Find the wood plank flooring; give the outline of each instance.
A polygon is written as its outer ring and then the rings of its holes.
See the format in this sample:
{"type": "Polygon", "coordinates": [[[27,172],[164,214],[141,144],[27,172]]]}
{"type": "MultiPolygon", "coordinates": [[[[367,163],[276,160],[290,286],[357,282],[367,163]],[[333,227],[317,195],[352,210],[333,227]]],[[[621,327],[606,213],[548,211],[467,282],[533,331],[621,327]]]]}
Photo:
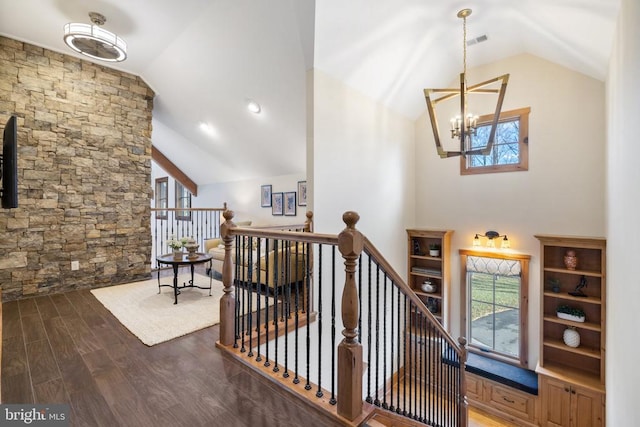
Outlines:
{"type": "MultiPolygon", "coordinates": [[[[151,347],[145,346],[134,336],[86,290],[5,303],[0,306],[1,368],[1,403],[70,403],[72,426],[226,426],[333,426],[338,424],[312,409],[293,400],[262,378],[233,359],[223,356],[215,346],[220,330],[215,326],[151,347]]],[[[470,426],[500,426],[507,425],[470,410],[470,426]]]]}
{"type": "Polygon", "coordinates": [[[150,348],[144,345],[115,319],[86,289],[62,294],[2,303],[2,403],[69,403],[71,408],[71,425],[76,426],[264,426],[338,425],[319,413],[292,400],[234,360],[223,356],[215,346],[219,331],[217,325],[150,348]]]}

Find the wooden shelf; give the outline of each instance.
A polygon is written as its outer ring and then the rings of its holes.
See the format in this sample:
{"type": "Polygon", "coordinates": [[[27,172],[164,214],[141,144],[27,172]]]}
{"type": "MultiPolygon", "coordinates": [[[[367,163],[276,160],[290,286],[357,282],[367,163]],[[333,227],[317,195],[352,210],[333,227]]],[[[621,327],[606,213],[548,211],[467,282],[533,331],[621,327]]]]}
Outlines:
{"type": "Polygon", "coordinates": [[[593,277],[603,277],[602,273],[600,271],[578,270],[569,270],[565,268],[544,267],[544,272],[552,272],[566,274],[576,275],[581,276],[581,275],[593,277]]]}
{"type": "Polygon", "coordinates": [[[416,259],[430,260],[437,261],[442,261],[442,257],[434,257],[426,255],[417,255],[413,254],[409,257],[416,259]]]}
{"type": "Polygon", "coordinates": [[[568,346],[561,341],[555,340],[545,339],[543,343],[544,346],[555,348],[568,352],[597,359],[601,358],[600,350],[592,349],[584,347],[579,347],[575,348],[568,346]]]}
{"type": "Polygon", "coordinates": [[[438,299],[442,299],[443,297],[441,293],[427,293],[417,289],[413,289],[414,293],[420,296],[427,297],[435,298],[438,299]]]}
{"type": "Polygon", "coordinates": [[[544,364],[544,366],[538,365],[535,370],[536,373],[572,383],[588,388],[592,390],[604,393],[605,389],[605,385],[600,382],[599,376],[581,370],[575,366],[570,366],[549,362],[544,364]]]}
{"type": "Polygon", "coordinates": [[[423,273],[419,272],[410,272],[411,275],[419,277],[431,278],[438,279],[442,279],[442,274],[438,275],[434,274],[423,273]]]}
{"type": "Polygon", "coordinates": [[[567,293],[557,293],[546,291],[543,293],[544,297],[548,297],[565,300],[572,301],[577,301],[586,303],[591,304],[598,304],[598,305],[602,304],[601,298],[591,297],[579,297],[570,295],[567,293]]]}
{"type": "Polygon", "coordinates": [[[555,316],[544,316],[544,321],[560,324],[568,326],[600,332],[601,328],[600,324],[585,322],[578,322],[562,319],[555,316]]]}

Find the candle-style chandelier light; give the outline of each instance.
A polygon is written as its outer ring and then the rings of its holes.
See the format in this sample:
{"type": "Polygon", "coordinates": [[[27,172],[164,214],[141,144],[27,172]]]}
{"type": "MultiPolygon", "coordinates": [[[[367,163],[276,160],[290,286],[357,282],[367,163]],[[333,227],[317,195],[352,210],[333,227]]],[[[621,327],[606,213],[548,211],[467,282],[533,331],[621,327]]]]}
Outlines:
{"type": "Polygon", "coordinates": [[[468,87],[466,76],[467,39],[466,20],[472,13],[472,9],[464,9],[457,12],[457,17],[463,19],[463,71],[460,75],[460,89],[424,89],[425,96],[437,151],[441,158],[445,158],[457,156],[480,155],[489,155],[493,146],[497,126],[506,90],[509,73],[468,87]],[[497,94],[498,96],[487,144],[481,148],[474,147],[472,140],[476,133],[478,122],[478,116],[469,112],[468,105],[469,94],[497,94]],[[459,114],[451,119],[451,138],[459,140],[460,151],[447,151],[442,148],[441,141],[435,108],[437,103],[460,96],[460,107],[459,114]],[[434,94],[443,94],[438,98],[434,99],[434,94]],[[491,87],[496,86],[500,81],[500,88],[491,87]]]}

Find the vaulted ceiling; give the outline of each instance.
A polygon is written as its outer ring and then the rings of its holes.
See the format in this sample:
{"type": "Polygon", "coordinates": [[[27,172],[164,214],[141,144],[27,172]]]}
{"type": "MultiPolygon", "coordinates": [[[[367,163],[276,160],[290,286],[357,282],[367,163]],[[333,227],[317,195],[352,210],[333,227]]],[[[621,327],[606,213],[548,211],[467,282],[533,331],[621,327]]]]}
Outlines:
{"type": "Polygon", "coordinates": [[[94,0],[0,0],[0,34],[71,55],[76,55],[62,41],[63,26],[68,22],[89,22],[88,11],[100,12],[108,18],[104,27],[125,39],[128,45],[128,59],[112,67],[141,76],[155,91],[153,144],[200,185],[251,178],[301,173],[306,169],[306,71],[315,67],[411,119],[415,119],[425,110],[422,88],[447,86],[462,69],[462,21],[455,16],[458,10],[468,7],[474,10],[468,21],[468,40],[487,35],[487,41],[468,47],[468,67],[472,67],[522,53],[530,53],[601,80],[605,80],[620,0],[485,0],[481,1],[399,0],[94,0]],[[260,103],[263,111],[257,115],[246,110],[248,98],[260,103]]]}

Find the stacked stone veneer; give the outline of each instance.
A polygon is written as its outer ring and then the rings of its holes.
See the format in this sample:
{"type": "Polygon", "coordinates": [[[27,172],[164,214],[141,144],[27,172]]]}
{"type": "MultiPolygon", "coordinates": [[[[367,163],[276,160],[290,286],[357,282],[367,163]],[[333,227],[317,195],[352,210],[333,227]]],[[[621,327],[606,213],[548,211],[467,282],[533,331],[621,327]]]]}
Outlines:
{"type": "Polygon", "coordinates": [[[18,117],[18,179],[19,207],[15,209],[0,209],[0,281],[4,301],[38,295],[127,282],[149,276],[151,245],[150,222],[151,122],[154,93],[139,77],[0,36],[0,128],[13,113],[18,117]],[[71,261],[79,260],[80,270],[71,271],[71,261]]]}

